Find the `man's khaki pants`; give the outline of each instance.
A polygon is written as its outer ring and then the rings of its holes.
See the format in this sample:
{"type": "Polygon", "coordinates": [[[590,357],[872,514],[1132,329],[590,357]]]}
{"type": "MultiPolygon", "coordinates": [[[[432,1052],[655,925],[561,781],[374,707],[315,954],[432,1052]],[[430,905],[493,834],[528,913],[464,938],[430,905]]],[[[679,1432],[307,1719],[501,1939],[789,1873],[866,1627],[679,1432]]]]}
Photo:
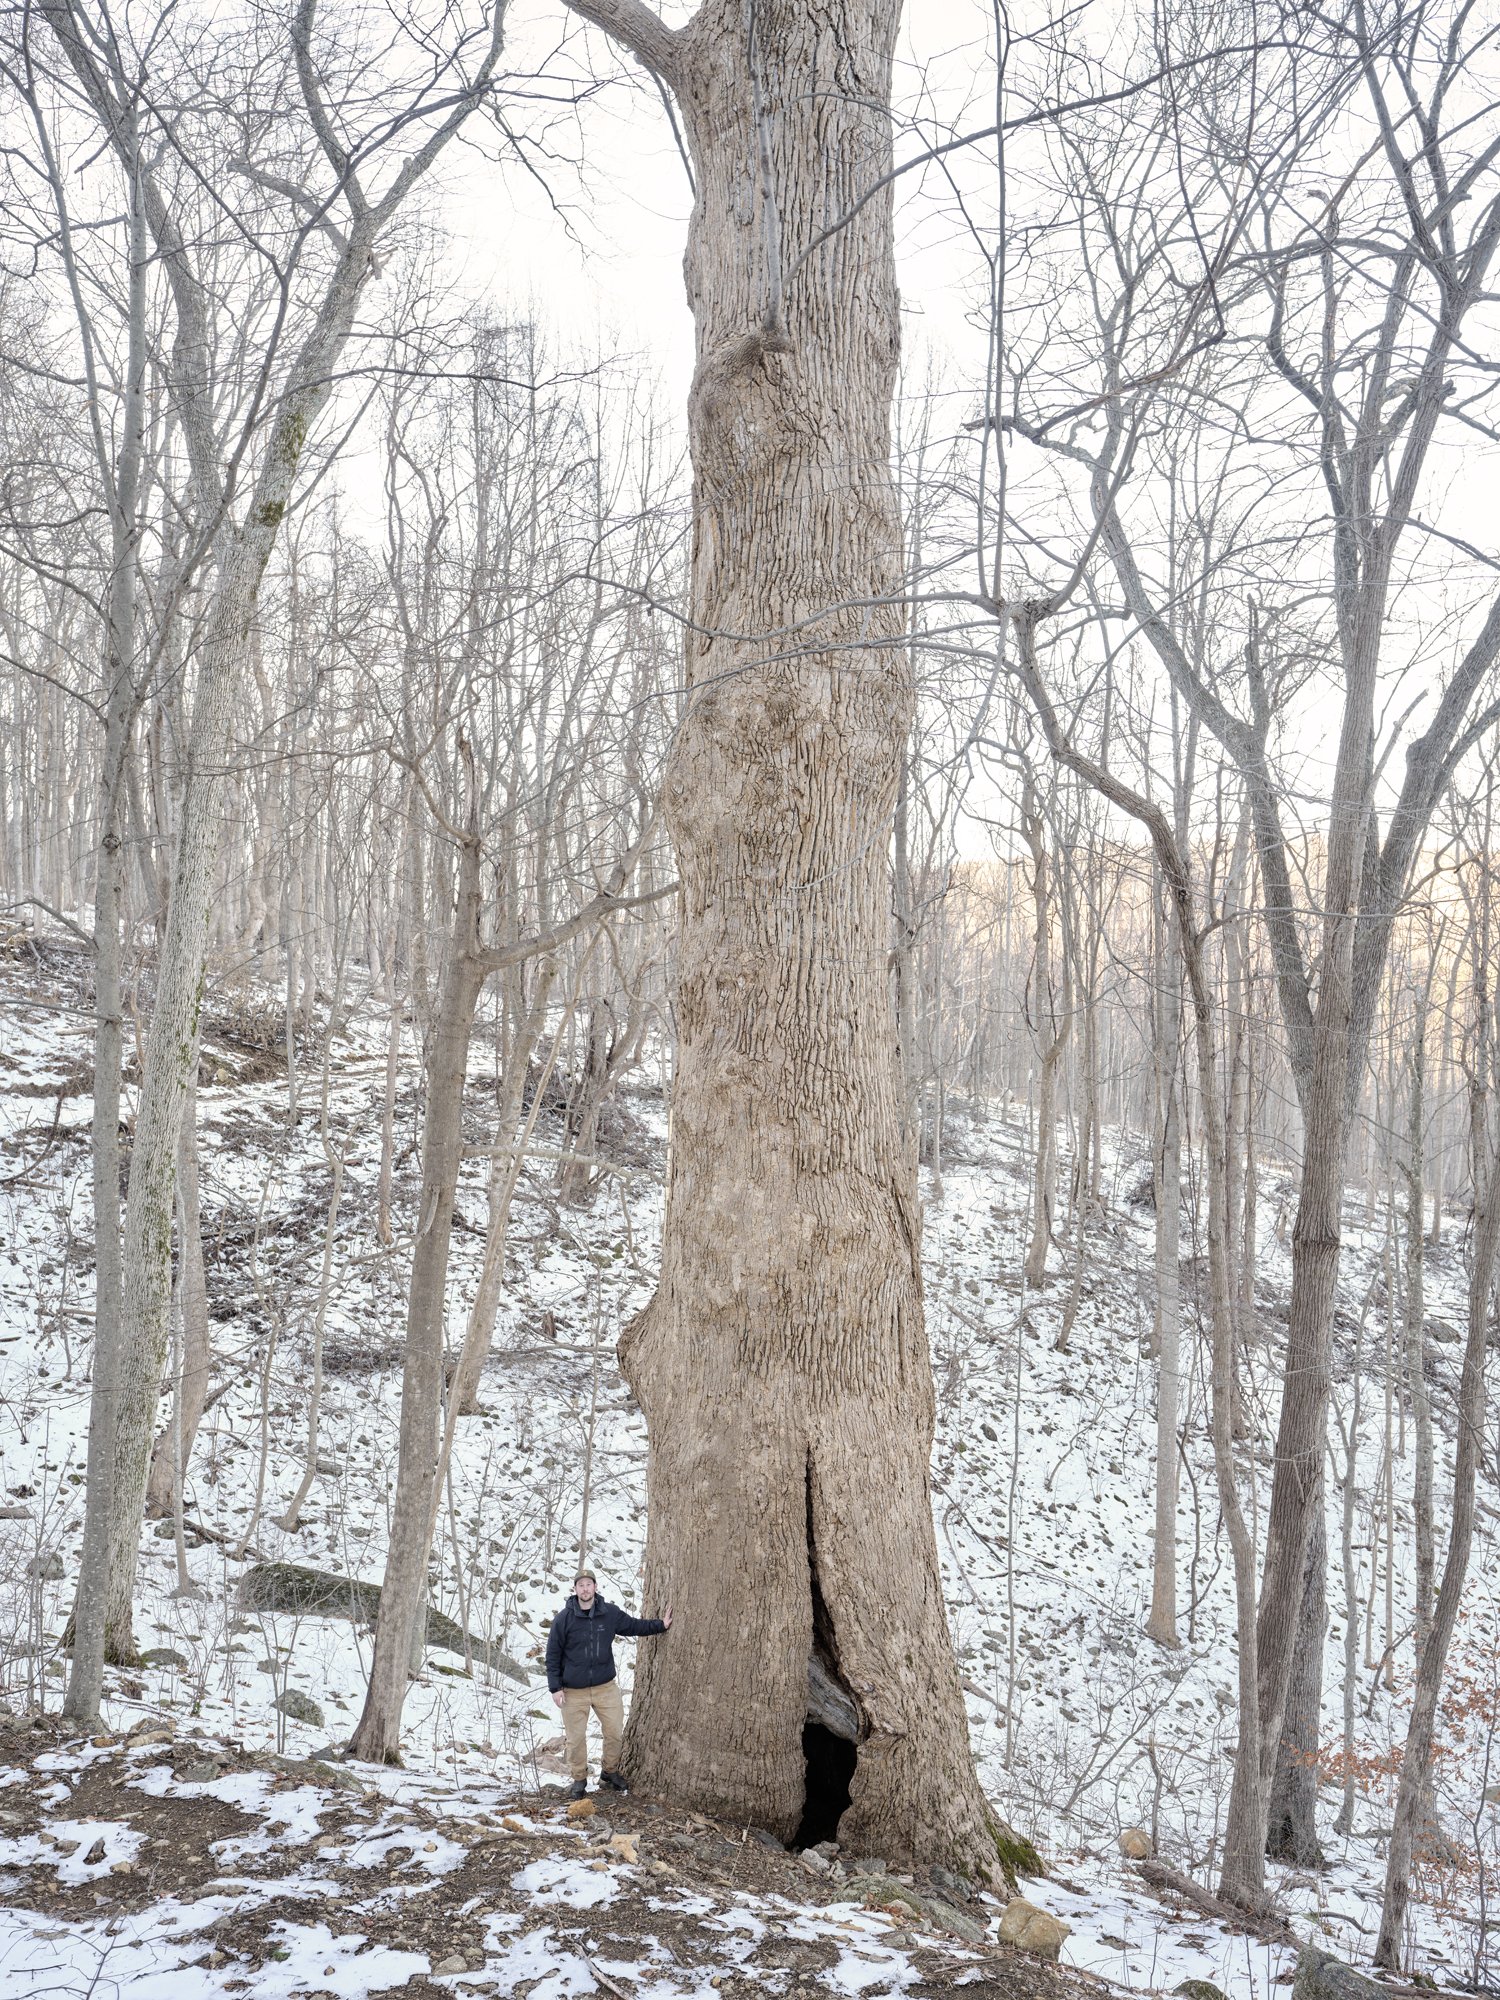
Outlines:
{"type": "Polygon", "coordinates": [[[624,1722],[623,1696],[617,1679],[590,1687],[564,1689],[563,1716],[570,1774],[574,1781],[586,1780],[588,1771],[587,1732],[590,1711],[598,1717],[603,1735],[602,1770],[613,1772],[618,1769],[624,1722]]]}

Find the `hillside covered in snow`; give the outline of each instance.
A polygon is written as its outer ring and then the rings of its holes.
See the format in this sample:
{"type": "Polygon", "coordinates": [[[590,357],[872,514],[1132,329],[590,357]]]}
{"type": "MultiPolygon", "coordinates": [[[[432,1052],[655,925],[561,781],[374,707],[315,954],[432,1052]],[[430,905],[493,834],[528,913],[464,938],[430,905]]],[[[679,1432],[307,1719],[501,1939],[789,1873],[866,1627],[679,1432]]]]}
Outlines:
{"type": "MultiPolygon", "coordinates": [[[[8,1714],[0,1765],[0,1963],[7,1993],[84,1991],[93,1967],[126,1994],[384,1992],[418,1973],[475,1990],[561,1995],[981,1991],[1002,1905],[971,1884],[889,1881],[914,1899],[906,1915],[866,1899],[874,1863],[826,1845],[797,1859],[757,1829],[710,1826],[644,1795],[568,1818],[557,1720],[541,1669],[546,1633],[584,1549],[606,1595],[636,1610],[644,1525],[645,1428],[618,1371],[615,1341],[654,1281],[666,1130],[659,1091],[628,1090],[599,1134],[602,1167],[586,1200],[559,1200],[545,1107],[513,1217],[499,1328],[475,1413],[461,1421],[431,1566],[429,1646],[405,1707],[403,1773],[337,1762],[362,1699],[371,1641],[357,1604],[275,1587],[283,1566],[378,1585],[394,1481],[405,1251],[413,1224],[417,1103],[401,1093],[394,1243],[375,1230],[374,1159],[386,1031],[377,1006],[361,1006],[329,1047],[326,1133],[314,1081],[291,1116],[284,1064],[208,1022],[198,1108],[214,1385],[184,1490],[181,1559],[172,1518],[149,1523],[136,1612],[142,1666],[109,1672],[106,1732],[92,1748],[28,1718],[57,1715],[77,1544],[90,1360],[89,1025],[82,959],[22,940],[4,958],[0,990],[0,1696],[8,1714]],[[325,1282],[330,1145],[346,1162],[325,1282]],[[628,1956],[608,1927],[622,1897],[636,1927],[628,1956]],[[309,1466],[313,1480],[294,1528],[284,1512],[309,1466]],[[126,1906],[91,1889],[150,1886],[126,1906]]],[[[952,1114],[942,1199],[924,1207],[924,1272],[939,1421],[930,1488],[974,1751],[986,1791],[1047,1866],[1025,1892],[1069,1926],[1060,1965],[1139,1993],[1206,1979],[1239,2000],[1267,2000],[1306,1939],[1357,1962],[1370,1945],[1411,1663],[1408,1559],[1371,1544],[1369,1499],[1391,1426],[1379,1223],[1352,1200],[1341,1285],[1336,1409],[1358,1444],[1351,1520],[1357,1602],[1330,1561],[1319,1870],[1274,1870],[1277,1924],[1250,1934],[1174,1893],[1162,1868],[1210,1885],[1221,1839],[1234,1730],[1232,1602],[1205,1418],[1201,1339],[1194,1337],[1183,1428],[1181,1647],[1147,1640],[1154,1421],[1149,1174],[1128,1143],[1110,1148],[1105,1202],[1084,1230],[1082,1275],[1065,1259],[1031,1292],[1020,1281],[1029,1207],[1025,1124],[971,1104],[952,1114]],[[1344,1630],[1359,1620],[1353,1826],[1333,1831],[1348,1769],[1341,1750],[1344,1630]]],[[[1447,1852],[1423,1866],[1416,1912],[1419,1969],[1445,1986],[1494,1974],[1484,1927],[1497,1856],[1500,1586],[1491,1439],[1463,1623],[1443,1713],[1438,1799],[1447,1852]]],[[[1284,1192],[1265,1168],[1255,1339],[1244,1354],[1242,1454],[1264,1496],[1285,1285],[1284,1192]]],[[[1439,1492],[1449,1474],[1456,1330],[1463,1321],[1464,1217],[1454,1214],[1428,1268],[1439,1492]]],[[[482,1252],[484,1160],[474,1159],[460,1189],[449,1315],[460,1325],[482,1252]]],[[[466,1111],[480,1151],[496,1081],[482,1036],[473,1053],[466,1111]]],[[[1344,1500],[1336,1464],[1327,1483],[1329,1548],[1339,1550],[1344,1500]]],[[[1195,1217],[1183,1211],[1185,1296],[1194,1298],[1195,1217]]],[[[756,1589],[754,1576],[724,1576],[725,1598],[756,1589]]],[[[1389,1463],[1403,1480],[1405,1440],[1392,1432],[1389,1463]]]]}

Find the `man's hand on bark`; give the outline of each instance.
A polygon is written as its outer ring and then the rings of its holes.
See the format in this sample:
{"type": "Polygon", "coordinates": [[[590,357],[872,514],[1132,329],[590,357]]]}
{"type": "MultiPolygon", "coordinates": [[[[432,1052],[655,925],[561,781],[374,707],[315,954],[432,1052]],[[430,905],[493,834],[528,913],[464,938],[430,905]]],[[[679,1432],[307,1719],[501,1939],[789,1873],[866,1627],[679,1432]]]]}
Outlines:
{"type": "Polygon", "coordinates": [[[663,1614],[662,1621],[665,1628],[670,1629],[673,1621],[673,1613],[672,1608],[668,1605],[663,1614]]]}

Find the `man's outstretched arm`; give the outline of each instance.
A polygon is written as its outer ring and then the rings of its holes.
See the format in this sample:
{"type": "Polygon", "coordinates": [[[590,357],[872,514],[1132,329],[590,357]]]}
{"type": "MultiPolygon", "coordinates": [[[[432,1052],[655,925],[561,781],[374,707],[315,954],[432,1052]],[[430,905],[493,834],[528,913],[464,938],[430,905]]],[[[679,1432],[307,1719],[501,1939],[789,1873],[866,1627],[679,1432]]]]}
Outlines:
{"type": "Polygon", "coordinates": [[[617,1628],[618,1635],[636,1637],[661,1635],[671,1628],[673,1613],[669,1605],[661,1619],[636,1619],[621,1611],[617,1628]]]}

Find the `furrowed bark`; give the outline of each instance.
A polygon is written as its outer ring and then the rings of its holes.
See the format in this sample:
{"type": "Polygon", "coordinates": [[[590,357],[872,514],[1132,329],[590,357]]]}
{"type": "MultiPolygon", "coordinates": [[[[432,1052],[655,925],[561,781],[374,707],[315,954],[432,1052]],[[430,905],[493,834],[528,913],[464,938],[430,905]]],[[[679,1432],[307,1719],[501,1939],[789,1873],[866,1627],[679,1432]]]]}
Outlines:
{"type": "Polygon", "coordinates": [[[812,1802],[803,1742],[812,1649],[855,1705],[860,1739],[838,1837],[860,1849],[992,1875],[1017,1859],[978,1788],[944,1611],[928,1487],[934,1397],[923,1322],[914,1177],[889,980],[888,846],[913,704],[901,601],[901,534],[889,464],[889,416],[900,333],[887,191],[799,262],[832,216],[845,215],[890,166],[890,79],[898,0],[865,0],[829,9],[786,0],[714,0],[671,36],[642,7],[594,0],[577,8],[634,48],[674,86],[698,185],[685,269],[698,340],[689,421],[695,487],[689,704],[668,765],[663,804],[683,880],[673,1000],[679,1040],[660,1287],[622,1343],[622,1362],[650,1427],[645,1604],[675,1604],[672,1635],[643,1650],[626,1747],[627,1768],[673,1798],[794,1836],[812,1802]]]}

